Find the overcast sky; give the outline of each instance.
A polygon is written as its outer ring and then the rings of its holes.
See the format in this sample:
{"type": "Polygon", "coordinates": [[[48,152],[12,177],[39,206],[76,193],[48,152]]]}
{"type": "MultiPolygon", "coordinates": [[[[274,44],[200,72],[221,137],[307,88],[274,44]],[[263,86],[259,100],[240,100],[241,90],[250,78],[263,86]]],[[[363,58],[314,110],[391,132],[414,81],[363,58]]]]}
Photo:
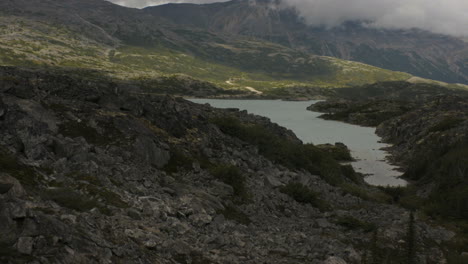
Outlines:
{"type": "MultiPolygon", "coordinates": [[[[439,33],[468,36],[468,0],[283,0],[285,6],[296,7],[307,22],[313,25],[324,25],[332,27],[338,25],[347,20],[360,20],[373,21],[372,25],[379,27],[390,28],[412,28],[417,27],[439,33]]],[[[203,3],[222,2],[222,0],[109,0],[112,2],[122,5],[141,8],[146,6],[163,4],[168,3],[203,3]]]]}

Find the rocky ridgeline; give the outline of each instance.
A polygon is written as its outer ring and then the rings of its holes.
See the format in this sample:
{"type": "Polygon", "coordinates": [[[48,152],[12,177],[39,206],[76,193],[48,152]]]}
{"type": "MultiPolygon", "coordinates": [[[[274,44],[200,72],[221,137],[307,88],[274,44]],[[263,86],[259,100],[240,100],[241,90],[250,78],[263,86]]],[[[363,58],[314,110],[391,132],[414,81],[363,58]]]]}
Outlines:
{"type": "MultiPolygon", "coordinates": [[[[408,237],[408,211],[387,203],[381,192],[345,176],[353,173],[343,167],[339,184],[331,185],[321,176],[304,169],[284,166],[281,159],[266,159],[282,153],[267,153],[263,145],[239,139],[228,128],[217,125],[212,120],[239,120],[245,129],[260,127],[274,138],[281,138],[283,145],[294,146],[287,151],[304,148],[293,133],[270,122],[266,119],[235,110],[220,110],[171,97],[140,95],[137,87],[91,78],[84,78],[41,71],[0,68],[0,262],[5,263],[335,263],[360,263],[371,260],[404,259],[413,239],[418,244],[414,252],[419,263],[443,263],[444,257],[439,245],[453,236],[451,232],[416,221],[414,237],[408,237]]],[[[327,152],[309,147],[322,161],[327,152]]]]}

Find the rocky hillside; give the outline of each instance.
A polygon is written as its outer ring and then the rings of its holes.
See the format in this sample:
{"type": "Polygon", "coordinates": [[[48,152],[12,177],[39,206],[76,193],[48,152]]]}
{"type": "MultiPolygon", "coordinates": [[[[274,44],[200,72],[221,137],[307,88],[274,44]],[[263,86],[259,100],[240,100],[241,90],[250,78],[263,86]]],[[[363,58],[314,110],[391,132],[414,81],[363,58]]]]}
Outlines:
{"type": "Polygon", "coordinates": [[[362,62],[371,65],[388,69],[405,72],[421,77],[453,83],[468,83],[468,43],[462,39],[418,30],[392,30],[380,29],[364,26],[358,22],[348,22],[338,27],[330,29],[306,25],[295,9],[285,8],[278,0],[236,0],[228,2],[201,5],[189,4],[171,4],[146,8],[147,13],[156,17],[163,17],[180,25],[206,29],[216,32],[254,37],[274,42],[286,46],[315,54],[362,62]]]}
{"type": "Polygon", "coordinates": [[[233,109],[221,110],[175,98],[142,95],[138,87],[106,80],[44,71],[0,68],[0,262],[5,263],[242,263],[380,263],[399,263],[408,258],[419,263],[440,263],[445,259],[443,243],[453,237],[454,233],[409,217],[409,212],[390,203],[391,199],[379,190],[365,185],[360,177],[349,166],[339,165],[338,160],[350,158],[332,153],[342,145],[335,147],[304,145],[289,131],[271,123],[266,119],[233,109]]]}
{"type": "Polygon", "coordinates": [[[464,89],[447,89],[438,85],[424,84],[414,84],[407,82],[386,82],[369,85],[338,89],[327,97],[331,100],[320,102],[310,106],[308,109],[314,111],[323,112],[322,118],[326,119],[337,120],[359,125],[376,127],[383,122],[424,106],[424,104],[434,101],[437,97],[451,96],[468,98],[468,91],[464,89]]]}
{"type": "Polygon", "coordinates": [[[392,160],[405,168],[404,177],[413,184],[408,188],[386,189],[403,206],[418,210],[420,215],[437,220],[453,228],[459,235],[458,242],[452,245],[453,253],[451,263],[465,263],[468,259],[459,257],[460,252],[467,251],[468,211],[468,180],[467,156],[468,150],[468,115],[467,92],[454,91],[443,93],[432,91],[426,87],[427,95],[414,97],[409,96],[401,98],[389,94],[386,99],[375,97],[374,99],[358,101],[342,100],[317,103],[309,108],[313,110],[325,112],[323,117],[362,125],[377,126],[376,133],[382,137],[385,142],[391,143],[392,160]]]}

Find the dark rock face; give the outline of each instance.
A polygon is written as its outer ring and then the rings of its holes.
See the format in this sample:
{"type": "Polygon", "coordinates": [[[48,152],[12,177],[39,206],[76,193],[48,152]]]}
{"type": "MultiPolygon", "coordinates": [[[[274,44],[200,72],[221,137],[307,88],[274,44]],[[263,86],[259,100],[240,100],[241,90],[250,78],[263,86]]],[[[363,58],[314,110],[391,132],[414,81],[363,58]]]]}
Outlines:
{"type": "Polygon", "coordinates": [[[0,118],[4,118],[2,117],[6,114],[7,110],[6,106],[3,101],[1,97],[0,98],[0,118]]]}
{"type": "MultiPolygon", "coordinates": [[[[1,79],[0,87],[11,87],[8,91],[1,89],[1,97],[8,110],[0,125],[0,263],[94,263],[113,262],[136,263],[290,263],[298,261],[310,263],[336,262],[357,263],[367,252],[360,245],[370,245],[372,235],[362,228],[346,228],[336,219],[350,217],[379,226],[378,246],[394,252],[395,259],[404,256],[397,242],[404,239],[409,213],[403,209],[370,199],[364,200],[324,181],[321,177],[300,169],[291,170],[260,155],[257,146],[223,133],[219,127],[210,122],[213,118],[234,117],[246,123],[261,125],[267,131],[297,145],[301,143],[291,132],[272,123],[267,119],[234,110],[217,110],[205,105],[197,105],[178,98],[168,97],[140,96],[133,88],[103,80],[90,80],[60,74],[0,67],[0,75],[15,77],[1,79]],[[287,195],[281,190],[290,183],[299,184],[309,195],[310,203],[298,202],[299,198],[287,195]],[[329,211],[321,211],[313,199],[327,202],[329,211]],[[28,97],[11,91],[24,84],[28,97]],[[247,200],[236,199],[241,187],[247,200]]],[[[451,238],[451,232],[416,221],[417,239],[421,241],[444,241],[451,238]]],[[[444,256],[438,246],[423,246],[418,251],[418,258],[441,262],[444,256]]],[[[377,196],[379,191],[364,185],[354,186],[377,196]]]]}

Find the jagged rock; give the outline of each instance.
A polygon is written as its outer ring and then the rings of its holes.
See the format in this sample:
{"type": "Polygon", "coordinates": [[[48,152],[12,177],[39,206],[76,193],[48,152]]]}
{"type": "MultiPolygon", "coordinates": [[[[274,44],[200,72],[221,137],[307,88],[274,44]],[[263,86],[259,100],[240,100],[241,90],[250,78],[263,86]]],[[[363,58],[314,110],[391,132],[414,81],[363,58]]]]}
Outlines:
{"type": "Polygon", "coordinates": [[[323,228],[328,228],[332,225],[331,224],[327,219],[324,218],[320,218],[322,219],[317,219],[316,222],[318,226],[318,227],[323,228]]]}
{"type": "Polygon", "coordinates": [[[234,191],[233,187],[224,183],[217,181],[213,183],[212,183],[214,188],[212,188],[211,193],[216,196],[224,197],[228,197],[233,195],[234,191]]]}
{"type": "Polygon", "coordinates": [[[362,257],[356,251],[353,247],[348,247],[345,251],[346,256],[350,263],[353,263],[358,264],[362,262],[362,257]]]}
{"type": "Polygon", "coordinates": [[[155,249],[157,247],[157,243],[153,240],[148,240],[150,241],[146,241],[144,244],[145,247],[149,249],[155,249]]]}
{"type": "Polygon", "coordinates": [[[280,181],[273,176],[271,175],[266,175],[264,176],[265,180],[265,185],[270,187],[275,188],[279,187],[283,185],[280,181]]]}
{"type": "Polygon", "coordinates": [[[29,237],[20,237],[17,242],[16,247],[18,251],[19,252],[23,254],[31,255],[33,249],[34,239],[35,238],[29,237]]]}
{"type": "Polygon", "coordinates": [[[188,244],[186,242],[182,241],[178,240],[180,241],[175,241],[170,247],[171,250],[173,254],[181,256],[188,256],[192,250],[192,247],[188,244]]]}
{"type": "Polygon", "coordinates": [[[143,160],[150,163],[158,168],[162,168],[169,162],[170,156],[168,151],[160,148],[150,138],[144,137],[139,137],[136,141],[134,145],[136,154],[142,157],[143,160]]]}
{"type": "Polygon", "coordinates": [[[212,219],[211,215],[200,213],[199,214],[195,214],[191,215],[190,216],[189,218],[192,224],[196,226],[203,226],[208,224],[211,223],[212,219]]]}
{"type": "Polygon", "coordinates": [[[329,257],[322,263],[325,264],[346,264],[348,263],[341,258],[333,256],[330,257],[329,257]]]}
{"type": "Polygon", "coordinates": [[[142,219],[139,212],[137,210],[133,209],[129,209],[127,213],[128,216],[135,220],[140,220],[142,219]]]}
{"type": "Polygon", "coordinates": [[[131,238],[135,239],[140,240],[145,236],[145,232],[143,230],[139,229],[125,229],[125,235],[131,238]]]}
{"type": "Polygon", "coordinates": [[[75,215],[62,215],[61,214],[60,219],[68,222],[72,224],[76,224],[77,218],[75,215]]]}

